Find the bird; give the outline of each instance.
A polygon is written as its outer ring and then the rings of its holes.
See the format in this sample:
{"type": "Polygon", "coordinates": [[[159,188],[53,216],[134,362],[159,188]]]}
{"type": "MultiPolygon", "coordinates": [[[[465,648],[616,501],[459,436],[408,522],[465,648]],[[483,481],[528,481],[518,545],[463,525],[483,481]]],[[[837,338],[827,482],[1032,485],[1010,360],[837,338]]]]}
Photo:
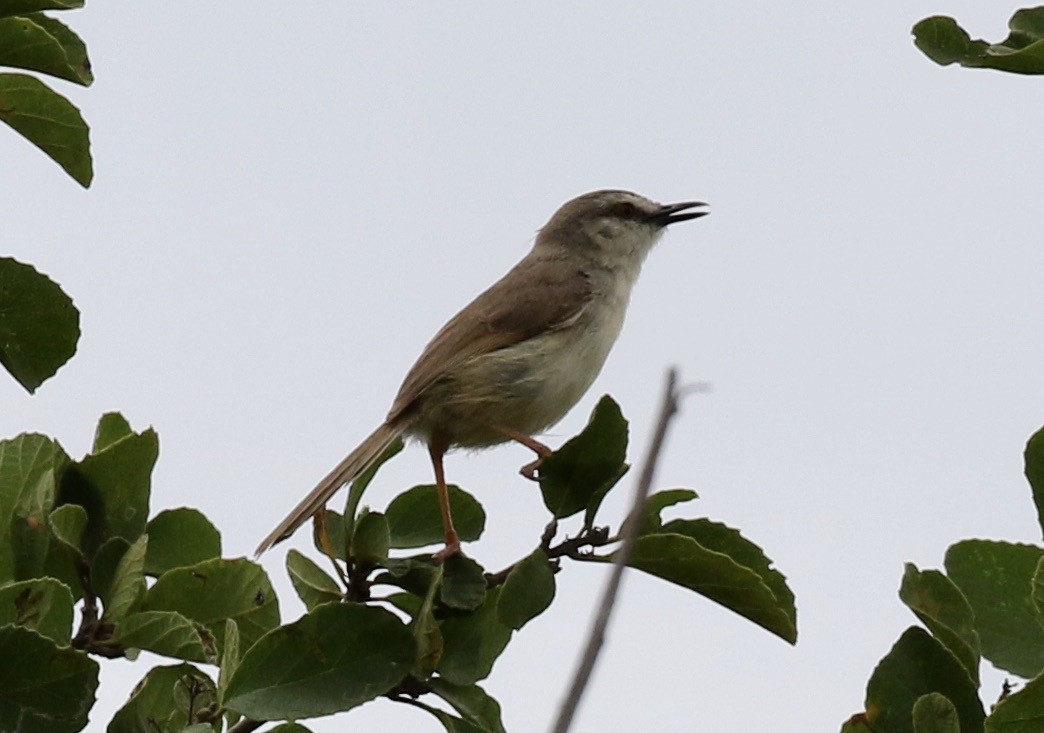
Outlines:
{"type": "Polygon", "coordinates": [[[646,256],[669,225],[708,215],[705,202],[691,201],[664,205],[631,191],[608,189],[585,193],[564,203],[537,233],[531,250],[507,273],[458,312],[432,338],[405,377],[383,422],[317,484],[259,544],[256,556],[287,538],[318,512],[339,489],[366,471],[391,444],[406,436],[425,443],[433,466],[438,503],[444,528],[445,547],[434,556],[438,562],[460,552],[460,539],[453,525],[443,463],[445,453],[454,448],[479,449],[515,440],[533,451],[537,458],[520,469],[524,476],[535,479],[541,462],[552,450],[534,437],[557,423],[580,400],[600,372],[620,332],[634,285],[646,256]]]}

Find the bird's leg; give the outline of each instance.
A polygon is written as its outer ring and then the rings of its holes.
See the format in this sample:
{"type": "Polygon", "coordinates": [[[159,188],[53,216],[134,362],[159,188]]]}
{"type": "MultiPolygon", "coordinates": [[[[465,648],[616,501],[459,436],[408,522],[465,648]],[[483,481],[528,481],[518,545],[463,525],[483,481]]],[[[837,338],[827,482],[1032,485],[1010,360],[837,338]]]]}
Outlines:
{"type": "Polygon", "coordinates": [[[459,537],[453,525],[450,506],[443,465],[443,457],[449,445],[445,441],[432,439],[428,446],[435,474],[437,494],[445,532],[445,547],[434,555],[434,560],[440,563],[449,557],[460,553],[460,544],[459,537]]]}
{"type": "Polygon", "coordinates": [[[537,454],[537,459],[521,467],[520,474],[526,478],[535,481],[539,480],[536,475],[538,469],[545,458],[553,452],[551,448],[529,436],[507,428],[497,426],[494,429],[503,435],[529,448],[537,454]]]}

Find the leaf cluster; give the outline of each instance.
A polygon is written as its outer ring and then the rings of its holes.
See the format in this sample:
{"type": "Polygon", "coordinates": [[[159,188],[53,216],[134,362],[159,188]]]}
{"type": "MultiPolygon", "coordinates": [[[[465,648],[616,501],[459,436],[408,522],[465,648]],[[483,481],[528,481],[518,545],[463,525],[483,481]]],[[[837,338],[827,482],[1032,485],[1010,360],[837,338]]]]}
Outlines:
{"type": "MultiPolygon", "coordinates": [[[[88,187],[93,177],[92,161],[89,148],[88,128],[79,111],[71,102],[32,75],[20,73],[0,73],[0,119],[48,155],[82,186],[88,187]]],[[[0,65],[36,72],[87,87],[94,81],[85,45],[76,32],[44,11],[75,9],[83,6],[83,0],[0,0],[0,65]]]]}
{"type": "MultiPolygon", "coordinates": [[[[971,538],[951,545],[944,558],[945,571],[922,570],[908,563],[899,590],[899,597],[923,625],[908,628],[876,667],[867,685],[865,710],[845,723],[841,733],[869,731],[876,733],[1022,733],[1044,729],[1044,547],[971,538]],[[1029,681],[1015,692],[1009,684],[988,713],[980,701],[979,667],[984,658],[999,668],[1029,681]]],[[[1044,428],[1031,437],[1025,450],[1025,471],[1044,531],[1044,428]]]]}
{"type": "MultiPolygon", "coordinates": [[[[608,396],[599,402],[586,428],[545,461],[538,480],[550,520],[530,553],[494,573],[463,553],[438,563],[425,548],[441,541],[442,529],[433,486],[417,485],[397,495],[381,512],[362,505],[361,498],[380,465],[402,448],[396,444],[350,488],[344,512],[326,511],[316,521],[316,556],[290,550],[285,569],[307,612],[295,621],[282,624],[277,599],[264,568],[245,558],[222,558],[220,533],[198,510],[178,507],[149,516],[151,471],[159,453],[154,430],[135,432],[118,413],[101,417],[90,454],[74,462],[54,439],[29,433],[0,443],[0,658],[32,658],[33,664],[0,674],[0,729],[75,731],[84,728],[98,682],[98,658],[136,658],[140,649],[171,658],[172,664],[151,668],[109,724],[109,732],[249,730],[260,721],[292,721],[342,712],[379,697],[425,711],[449,731],[503,731],[499,704],[479,686],[517,633],[552,604],[563,562],[604,564],[613,560],[619,533],[595,524],[602,501],[626,472],[627,422],[608,396]],[[561,535],[558,522],[582,516],[574,535],[561,535]]],[[[629,565],[711,599],[792,643],[797,638],[793,596],[762,550],[731,528],[705,518],[663,520],[663,510],[696,497],[690,489],[674,489],[653,494],[642,508],[623,520],[637,527],[640,539],[629,565]]],[[[475,542],[483,534],[486,512],[471,493],[451,486],[450,499],[462,542],[475,542]]]]}

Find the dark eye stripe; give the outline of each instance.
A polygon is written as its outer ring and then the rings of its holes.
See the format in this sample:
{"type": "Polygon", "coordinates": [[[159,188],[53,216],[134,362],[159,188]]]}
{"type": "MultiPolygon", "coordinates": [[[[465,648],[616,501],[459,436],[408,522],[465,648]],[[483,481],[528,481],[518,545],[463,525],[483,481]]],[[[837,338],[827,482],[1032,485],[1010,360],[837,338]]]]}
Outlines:
{"type": "Polygon", "coordinates": [[[609,215],[622,219],[631,220],[637,220],[641,218],[640,212],[634,204],[627,202],[620,202],[612,205],[609,210],[609,215]]]}

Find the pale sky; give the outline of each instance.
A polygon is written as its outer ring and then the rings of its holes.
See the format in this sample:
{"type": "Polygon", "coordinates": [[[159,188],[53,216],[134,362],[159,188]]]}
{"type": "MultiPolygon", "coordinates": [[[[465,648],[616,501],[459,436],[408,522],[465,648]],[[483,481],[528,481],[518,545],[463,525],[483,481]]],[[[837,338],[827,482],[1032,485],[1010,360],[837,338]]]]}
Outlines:
{"type": "MultiPolygon", "coordinates": [[[[695,488],[702,498],[672,513],[722,520],[762,546],[797,593],[799,640],[795,648],[699,596],[635,572],[628,574],[608,642],[574,730],[831,731],[862,708],[866,679],[913,617],[896,596],[904,562],[939,568],[947,546],[968,536],[1040,542],[1021,455],[1026,438],[1044,422],[1041,208],[1040,80],[995,72],[937,67],[913,47],[909,28],[927,14],[953,14],[974,36],[1000,41],[1015,5],[998,2],[891,0],[859,9],[830,2],[426,4],[96,3],[62,15],[87,41],[97,81],[86,90],[54,82],[79,105],[90,125],[97,177],[86,192],[13,132],[0,129],[0,196],[5,203],[4,250],[61,282],[83,313],[79,354],[31,398],[11,380],[0,380],[0,436],[31,430],[55,436],[75,458],[86,452],[99,414],[119,409],[138,430],[154,425],[162,448],[153,481],[153,509],[197,506],[221,529],[226,556],[246,555],[295,502],[382,419],[407,368],[439,325],[522,256],[557,205],[592,188],[627,188],[662,201],[709,201],[713,215],[672,228],[646,263],[622,335],[593,389],[547,439],[554,446],[580,429],[600,394],[612,393],[631,422],[633,462],[645,451],[666,365],[678,365],[684,380],[712,382],[713,392],[688,398],[673,429],[655,486],[695,488]]],[[[570,678],[606,569],[565,564],[553,608],[523,629],[482,685],[499,700],[510,732],[546,730],[570,678]]],[[[547,518],[535,486],[515,475],[529,451],[509,446],[448,458],[448,477],[478,495],[488,513],[486,535],[467,552],[493,570],[529,553],[547,518]]],[[[341,717],[305,722],[315,731],[439,731],[439,723],[418,710],[379,699],[341,717]]],[[[88,731],[101,731],[155,657],[102,663],[102,686],[88,731]]],[[[402,488],[432,480],[425,451],[414,445],[385,469],[366,499],[379,510],[402,488]]],[[[302,613],[282,567],[287,547],[308,547],[303,533],[262,558],[280,593],[284,622],[302,613]]],[[[629,480],[602,512],[618,522],[633,484],[629,480]]],[[[1002,675],[985,672],[985,704],[996,700],[1002,675]]]]}

